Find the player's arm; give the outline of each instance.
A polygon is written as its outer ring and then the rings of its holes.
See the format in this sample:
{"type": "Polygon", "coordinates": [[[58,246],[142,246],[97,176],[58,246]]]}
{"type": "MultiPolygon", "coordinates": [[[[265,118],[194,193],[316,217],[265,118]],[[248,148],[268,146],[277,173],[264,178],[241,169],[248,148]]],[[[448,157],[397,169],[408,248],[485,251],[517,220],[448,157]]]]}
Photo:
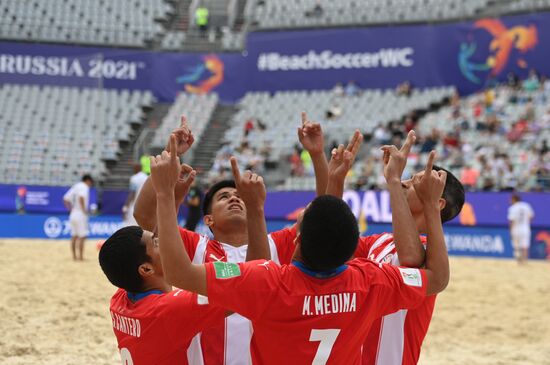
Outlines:
{"type": "Polygon", "coordinates": [[[231,157],[230,161],[233,174],[238,195],[243,201],[246,207],[246,216],[248,229],[248,244],[246,261],[261,259],[271,260],[264,210],[264,205],[266,197],[266,191],[262,176],[255,174],[248,170],[241,176],[235,157],[231,157]]]}
{"type": "Polygon", "coordinates": [[[328,168],[328,180],[326,194],[341,198],[343,195],[345,179],[347,174],[351,168],[358,152],[363,139],[362,134],[357,130],[356,130],[350,140],[346,148],[342,145],[336,148],[331,151],[331,159],[328,168]]]}
{"type": "Polygon", "coordinates": [[[424,175],[413,178],[413,186],[417,194],[423,205],[423,212],[427,227],[427,240],[425,266],[425,272],[427,279],[427,295],[435,294],[444,290],[448,284],[450,274],[447,248],[445,242],[440,212],[441,196],[444,188],[447,175],[445,171],[436,171],[432,169],[436,151],[432,151],[429,156],[424,175]]]}
{"type": "MultiPolygon", "coordinates": [[[[144,229],[152,231],[155,228],[157,219],[154,207],[156,207],[156,195],[152,185],[151,178],[147,178],[136,200],[134,208],[134,217],[139,225],[144,229]]],[[[187,124],[186,118],[182,115],[180,127],[174,130],[171,135],[175,136],[177,140],[177,155],[182,156],[192,145],[194,141],[194,137],[187,124]]],[[[181,189],[177,189],[178,185],[176,185],[176,190],[175,199],[178,209],[184,198],[181,193],[181,189]]],[[[168,143],[165,150],[170,153],[170,143],[168,143]]]]}
{"type": "Polygon", "coordinates": [[[309,121],[305,112],[301,112],[302,126],[298,128],[298,137],[301,144],[311,157],[315,175],[316,185],[316,195],[319,196],[325,194],[328,181],[328,163],[324,151],[324,138],[320,124],[309,121]]]}
{"type": "MultiPolygon", "coordinates": [[[[198,265],[192,264],[183,244],[177,223],[177,215],[174,192],[176,184],[180,179],[181,167],[177,154],[163,151],[161,156],[151,157],[151,182],[156,193],[157,215],[157,225],[159,241],[159,248],[165,279],[171,285],[203,295],[207,296],[206,283],[206,273],[204,265],[198,265]]],[[[190,186],[195,177],[195,173],[192,169],[184,181],[185,185],[190,186]]],[[[170,139],[171,150],[175,152],[176,138],[173,134],[170,139]]]]}
{"type": "Polygon", "coordinates": [[[71,202],[65,199],[63,199],[63,203],[66,209],[70,211],[72,208],[72,204],[70,203],[71,202]]]}
{"type": "Polygon", "coordinates": [[[425,256],[425,251],[419,237],[419,233],[411,212],[405,195],[403,191],[401,180],[403,172],[406,166],[408,154],[416,138],[414,131],[410,131],[407,136],[406,140],[401,149],[399,150],[394,146],[382,146],[383,153],[384,173],[390,197],[390,204],[392,212],[392,224],[394,240],[400,263],[402,266],[413,267],[420,267],[424,264],[425,256]]]}

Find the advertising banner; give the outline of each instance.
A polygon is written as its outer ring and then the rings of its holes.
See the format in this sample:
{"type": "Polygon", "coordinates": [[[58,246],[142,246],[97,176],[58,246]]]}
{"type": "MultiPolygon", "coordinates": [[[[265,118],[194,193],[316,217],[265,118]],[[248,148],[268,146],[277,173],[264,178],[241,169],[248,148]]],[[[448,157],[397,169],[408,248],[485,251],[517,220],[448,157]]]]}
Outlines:
{"type": "Polygon", "coordinates": [[[160,102],[172,102],[180,92],[199,94],[217,92],[223,102],[232,103],[237,101],[245,92],[246,79],[245,64],[240,54],[224,54],[164,53],[124,49],[19,43],[0,42],[0,83],[66,86],[94,88],[141,90],[150,90],[160,102]]]}
{"type": "Polygon", "coordinates": [[[544,46],[550,42],[550,13],[541,13],[497,18],[488,18],[461,23],[330,29],[284,32],[252,32],[247,39],[248,62],[252,89],[266,91],[301,89],[330,89],[337,83],[353,80],[362,88],[393,88],[407,79],[416,87],[427,87],[456,85],[461,94],[470,93],[497,80],[503,80],[510,71],[524,78],[532,67],[543,74],[550,74],[550,65],[546,61],[550,55],[550,50],[544,46]]]}
{"type": "Polygon", "coordinates": [[[425,25],[383,26],[363,28],[344,28],[250,33],[247,40],[247,50],[242,54],[234,53],[204,54],[198,53],[156,52],[126,49],[4,42],[0,42],[0,84],[7,83],[143,90],[151,90],[160,102],[170,102],[181,92],[198,93],[217,92],[224,103],[234,103],[248,91],[265,91],[330,89],[338,82],[355,81],[362,88],[395,88],[399,83],[408,80],[417,88],[455,85],[462,94],[467,94],[505,78],[509,71],[525,78],[531,68],[543,74],[550,75],[550,48],[543,46],[550,42],[550,12],[497,18],[485,18],[470,22],[425,25]]]}
{"type": "MultiPolygon", "coordinates": [[[[4,185],[0,184],[0,212],[40,213],[63,213],[68,212],[63,203],[63,195],[68,191],[70,187],[62,187],[30,185],[4,185]]],[[[90,192],[89,207],[97,207],[97,192],[95,188],[91,188],[90,192]]]]}
{"type": "MultiPolygon", "coordinates": [[[[509,232],[506,228],[493,228],[444,226],[445,238],[450,255],[461,256],[504,258],[514,258],[509,232]]],[[[20,215],[14,214],[0,214],[0,238],[60,239],[69,239],[71,235],[70,227],[67,215],[55,215],[33,214],[20,215]]],[[[106,239],[117,230],[123,226],[120,216],[91,216],[89,222],[89,239],[106,239]]],[[[533,233],[530,253],[530,257],[536,259],[550,259],[550,230],[535,230],[533,233]]],[[[371,224],[361,235],[368,235],[391,231],[391,224],[371,224]]],[[[267,220],[268,233],[290,226],[291,222],[284,220],[267,220]]],[[[211,232],[201,223],[197,228],[197,232],[210,236],[211,232]]],[[[183,226],[186,220],[180,220],[179,224],[183,226]]]]}
{"type": "MultiPolygon", "coordinates": [[[[62,213],[66,212],[62,202],[62,197],[69,187],[34,186],[16,185],[0,185],[0,212],[11,212],[22,211],[32,213],[62,213]]],[[[511,192],[467,192],[466,201],[460,215],[446,225],[463,226],[495,226],[508,227],[507,211],[510,204],[511,192]]],[[[391,223],[391,213],[389,193],[385,191],[356,191],[350,190],[344,192],[343,198],[348,204],[362,226],[366,226],[372,223],[391,223]]],[[[268,220],[294,221],[297,216],[315,196],[315,191],[268,191],[265,207],[265,215],[268,220]]],[[[543,229],[550,229],[550,214],[547,208],[550,204],[550,193],[520,193],[521,198],[532,206],[535,213],[531,226],[543,229]]],[[[122,207],[126,200],[128,191],[107,190],[102,192],[101,207],[101,213],[105,215],[120,215],[122,207]]],[[[92,187],[91,192],[90,204],[97,204],[97,192],[92,187]]],[[[179,212],[182,217],[186,215],[186,210],[183,206],[179,212]]]]}

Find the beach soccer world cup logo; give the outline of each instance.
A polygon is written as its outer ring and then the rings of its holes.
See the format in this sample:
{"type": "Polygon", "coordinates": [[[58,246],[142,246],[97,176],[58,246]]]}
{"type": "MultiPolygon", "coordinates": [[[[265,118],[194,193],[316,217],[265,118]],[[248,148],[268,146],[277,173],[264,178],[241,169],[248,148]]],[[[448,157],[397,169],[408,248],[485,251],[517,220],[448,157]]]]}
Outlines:
{"type": "Polygon", "coordinates": [[[459,67],[463,76],[473,83],[480,84],[485,80],[494,78],[498,76],[505,70],[507,66],[513,62],[520,68],[525,69],[529,66],[523,57],[526,52],[533,50],[536,46],[538,42],[537,28],[533,25],[520,25],[508,28],[499,19],[480,19],[473,24],[473,29],[468,35],[468,39],[460,44],[460,48],[458,56],[458,61],[459,67]]]}
{"type": "Polygon", "coordinates": [[[184,74],[176,78],[176,82],[179,84],[183,84],[186,92],[196,94],[205,94],[210,92],[223,82],[224,76],[224,63],[215,55],[207,55],[202,58],[202,62],[186,69],[184,74]]]}

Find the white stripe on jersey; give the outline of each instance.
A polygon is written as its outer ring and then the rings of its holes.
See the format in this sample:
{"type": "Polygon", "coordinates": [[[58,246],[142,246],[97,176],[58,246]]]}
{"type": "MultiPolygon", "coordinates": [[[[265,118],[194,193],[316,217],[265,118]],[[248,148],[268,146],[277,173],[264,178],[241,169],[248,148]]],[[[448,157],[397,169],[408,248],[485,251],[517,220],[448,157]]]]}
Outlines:
{"type": "Polygon", "coordinates": [[[394,313],[384,316],[381,324],[377,355],[375,365],[392,365],[402,364],[402,360],[404,347],[404,327],[407,311],[408,310],[401,310],[394,313]]]}
{"type": "Polygon", "coordinates": [[[385,233],[379,237],[371,247],[369,251],[369,258],[375,249],[376,249],[381,245],[391,238],[393,241],[393,237],[391,234],[385,233]]]}
{"type": "MultiPolygon", "coordinates": [[[[250,343],[253,332],[251,322],[240,315],[235,313],[227,317],[225,321],[224,346],[224,361],[223,365],[248,365],[252,364],[250,350],[250,343]]],[[[201,334],[199,333],[193,339],[187,353],[189,365],[204,365],[203,355],[201,345],[201,334]]],[[[220,243],[225,253],[227,262],[237,263],[246,261],[247,245],[236,247],[226,244],[220,243]]],[[[206,255],[209,238],[201,235],[193,259],[193,263],[200,264],[206,261],[206,255]]],[[[280,264],[277,249],[273,239],[269,234],[268,239],[272,261],[280,264]]],[[[223,258],[210,258],[210,261],[219,259],[223,258]]]]}

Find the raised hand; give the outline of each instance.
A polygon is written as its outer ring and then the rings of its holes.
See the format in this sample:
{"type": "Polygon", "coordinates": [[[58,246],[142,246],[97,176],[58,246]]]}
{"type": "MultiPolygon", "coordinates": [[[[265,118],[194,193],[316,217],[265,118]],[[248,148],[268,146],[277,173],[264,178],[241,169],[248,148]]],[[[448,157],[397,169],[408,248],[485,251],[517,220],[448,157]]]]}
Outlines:
{"type": "Polygon", "coordinates": [[[321,127],[319,123],[315,123],[308,120],[306,112],[301,113],[302,122],[302,126],[298,128],[297,132],[298,134],[298,138],[303,147],[312,155],[324,153],[324,139],[321,127]]]}
{"type": "Polygon", "coordinates": [[[262,177],[248,170],[241,175],[238,167],[236,158],[231,156],[230,162],[238,194],[247,207],[261,207],[263,208],[266,197],[266,189],[262,177]]]}
{"type": "MultiPolygon", "coordinates": [[[[180,179],[181,167],[177,153],[170,153],[164,150],[161,155],[151,156],[151,176],[153,187],[157,195],[164,194],[173,196],[175,187],[179,179],[180,179]]],[[[177,142],[176,137],[173,133],[170,137],[169,147],[171,151],[177,151],[177,142]]]]}
{"type": "Polygon", "coordinates": [[[438,205],[446,183],[447,173],[441,170],[437,171],[433,170],[433,164],[436,153],[435,151],[431,151],[429,155],[425,170],[423,174],[418,174],[413,177],[412,183],[418,197],[423,205],[432,204],[438,205]]]}
{"type": "Polygon", "coordinates": [[[196,171],[190,166],[186,164],[181,165],[180,177],[175,187],[175,200],[178,205],[180,205],[185,197],[188,193],[192,184],[195,179],[196,175],[196,171]]]}
{"type": "Polygon", "coordinates": [[[384,167],[383,172],[387,182],[400,182],[404,170],[406,166],[408,156],[412,146],[416,140],[415,132],[411,130],[408,134],[406,140],[401,149],[398,150],[396,146],[392,145],[388,145],[382,146],[384,167]]]}
{"type": "Polygon", "coordinates": [[[331,159],[328,166],[329,174],[329,180],[335,180],[344,181],[348,172],[351,168],[361,145],[363,138],[362,134],[357,130],[356,130],[350,140],[346,148],[342,145],[339,145],[338,148],[334,148],[331,152],[331,159]]]}
{"type": "MultiPolygon", "coordinates": [[[[194,137],[187,123],[187,120],[185,116],[182,116],[181,119],[180,126],[172,131],[171,135],[175,135],[176,139],[176,152],[177,156],[181,156],[187,152],[190,148],[194,142],[194,137]]],[[[170,140],[168,142],[166,148],[166,152],[171,152],[170,140]]]]}

